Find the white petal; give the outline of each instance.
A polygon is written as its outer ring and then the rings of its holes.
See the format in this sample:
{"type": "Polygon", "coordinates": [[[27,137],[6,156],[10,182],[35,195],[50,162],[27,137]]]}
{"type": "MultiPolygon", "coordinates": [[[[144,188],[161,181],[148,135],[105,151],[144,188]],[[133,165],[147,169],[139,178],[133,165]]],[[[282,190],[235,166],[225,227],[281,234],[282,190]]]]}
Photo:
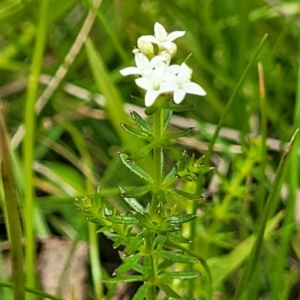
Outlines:
{"type": "Polygon", "coordinates": [[[184,88],[187,93],[192,94],[198,95],[201,96],[205,96],[206,94],[205,90],[199,85],[193,82],[189,82],[185,84],[184,88]]]}
{"type": "Polygon", "coordinates": [[[156,91],[151,90],[147,92],[145,96],[145,106],[148,107],[152,105],[153,105],[153,104],[159,95],[160,93],[157,91],[156,91]]]}
{"type": "Polygon", "coordinates": [[[168,35],[166,40],[170,42],[171,42],[178,38],[183,36],[184,34],[185,36],[185,31],[175,31],[173,32],[172,32],[168,35]]]}
{"type": "Polygon", "coordinates": [[[165,41],[166,39],[168,34],[167,33],[165,29],[160,23],[156,22],[154,26],[155,37],[161,42],[165,41]]]}
{"type": "Polygon", "coordinates": [[[159,90],[161,94],[164,93],[168,93],[172,92],[177,89],[177,85],[175,83],[171,82],[162,82],[160,86],[160,90],[159,90]]]}
{"type": "Polygon", "coordinates": [[[152,58],[150,63],[151,67],[155,67],[158,63],[163,62],[167,59],[165,57],[160,55],[157,55],[152,58]]]}
{"type": "Polygon", "coordinates": [[[179,65],[173,64],[175,65],[172,65],[167,68],[167,72],[177,75],[175,74],[178,74],[181,68],[179,65]]]}
{"type": "Polygon", "coordinates": [[[163,77],[163,81],[169,83],[171,83],[177,86],[176,84],[177,80],[177,76],[171,73],[167,72],[165,72],[163,77]]]}
{"type": "Polygon", "coordinates": [[[151,90],[152,90],[152,81],[148,78],[137,78],[135,81],[138,86],[146,90],[146,91],[151,90]]]}
{"type": "Polygon", "coordinates": [[[159,44],[160,43],[156,37],[152,35],[144,35],[146,36],[142,36],[144,41],[146,42],[150,42],[155,44],[159,44]]]}
{"type": "Polygon", "coordinates": [[[174,91],[174,95],[173,97],[174,101],[176,104],[180,104],[183,100],[186,94],[187,93],[183,90],[181,89],[177,89],[174,91]]]}
{"type": "Polygon", "coordinates": [[[159,44],[159,45],[164,48],[171,52],[173,48],[173,43],[168,41],[164,41],[159,44]]]}
{"type": "Polygon", "coordinates": [[[190,79],[192,74],[192,70],[184,63],[182,65],[181,63],[181,68],[178,74],[178,78],[180,82],[184,82],[190,79]]]}
{"type": "Polygon", "coordinates": [[[153,76],[161,80],[162,81],[166,68],[166,64],[164,62],[160,62],[162,63],[157,64],[154,70],[153,71],[153,76]]]}
{"type": "Polygon", "coordinates": [[[141,74],[139,69],[135,67],[127,67],[127,68],[120,70],[121,75],[125,76],[130,75],[139,75],[141,74]]]}
{"type": "Polygon", "coordinates": [[[138,68],[141,69],[149,66],[149,60],[146,56],[141,53],[136,53],[135,56],[135,61],[138,68]]]}

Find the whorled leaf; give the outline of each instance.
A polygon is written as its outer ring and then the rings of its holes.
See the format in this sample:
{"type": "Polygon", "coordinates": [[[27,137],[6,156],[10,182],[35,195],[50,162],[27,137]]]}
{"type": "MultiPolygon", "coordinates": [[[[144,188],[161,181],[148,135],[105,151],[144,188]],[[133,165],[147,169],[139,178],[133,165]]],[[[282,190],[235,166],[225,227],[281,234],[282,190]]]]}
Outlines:
{"type": "Polygon", "coordinates": [[[193,279],[199,277],[201,274],[199,272],[195,271],[179,271],[177,272],[170,272],[162,273],[159,277],[160,280],[170,279],[174,280],[173,279],[185,280],[183,279],[193,279]]]}
{"type": "Polygon", "coordinates": [[[147,144],[137,151],[130,156],[130,160],[135,161],[139,160],[147,156],[150,152],[155,146],[155,144],[151,143],[149,143],[147,144]]]}
{"type": "Polygon", "coordinates": [[[130,256],[124,257],[123,260],[122,264],[114,270],[114,272],[117,276],[121,276],[122,275],[128,271],[132,270],[141,258],[141,254],[139,252],[130,256]]]}
{"type": "Polygon", "coordinates": [[[144,300],[147,294],[147,292],[148,286],[144,284],[141,286],[140,286],[136,293],[134,295],[132,299],[133,300],[144,300]]]}
{"type": "Polygon", "coordinates": [[[108,283],[116,284],[119,283],[125,283],[136,282],[143,281],[143,279],[141,275],[125,275],[127,276],[122,276],[114,277],[106,279],[102,279],[103,282],[108,283]]]}
{"type": "Polygon", "coordinates": [[[158,282],[158,287],[171,299],[183,299],[180,295],[171,288],[168,284],[160,282],[159,284],[158,282]]]}
{"type": "Polygon", "coordinates": [[[145,195],[146,194],[151,190],[151,186],[147,185],[142,185],[144,186],[137,187],[128,191],[122,188],[122,196],[128,198],[138,198],[145,195]]]}
{"type": "Polygon", "coordinates": [[[112,215],[105,215],[105,218],[111,222],[113,223],[120,224],[135,224],[139,223],[139,222],[136,217],[132,216],[113,215],[112,215]]]}
{"type": "Polygon", "coordinates": [[[174,188],[168,188],[168,191],[178,196],[186,198],[188,200],[203,200],[203,197],[201,195],[190,193],[174,188]]]}
{"type": "Polygon", "coordinates": [[[144,241],[144,238],[141,232],[134,237],[129,242],[125,244],[125,252],[129,255],[135,253],[140,247],[144,241]]]}
{"type": "Polygon", "coordinates": [[[130,114],[132,119],[136,124],[138,126],[147,134],[149,135],[151,134],[152,136],[152,128],[138,113],[134,111],[130,111],[130,114]]]}
{"type": "Polygon", "coordinates": [[[170,260],[176,263],[191,264],[199,263],[199,261],[198,259],[187,254],[180,253],[176,253],[171,251],[161,250],[163,249],[155,251],[155,255],[156,255],[163,258],[167,260],[170,260]]]}
{"type": "Polygon", "coordinates": [[[170,103],[166,105],[166,109],[168,109],[174,112],[178,112],[191,111],[191,110],[193,107],[193,105],[189,104],[176,104],[170,103]]]}
{"type": "Polygon", "coordinates": [[[169,241],[171,242],[180,243],[180,244],[183,243],[191,243],[191,240],[189,240],[182,236],[178,233],[168,233],[166,236],[169,241]]]}
{"type": "Polygon", "coordinates": [[[165,109],[164,112],[164,130],[166,130],[168,125],[169,125],[170,119],[171,121],[172,113],[173,113],[172,110],[168,109],[165,109]]]}
{"type": "Polygon", "coordinates": [[[148,141],[152,140],[152,136],[148,136],[150,135],[140,130],[128,125],[121,123],[122,128],[127,132],[132,135],[144,141],[148,141]]]}
{"type": "Polygon", "coordinates": [[[194,127],[189,127],[191,128],[187,128],[177,132],[172,133],[168,133],[164,135],[164,139],[167,140],[172,140],[182,137],[190,135],[195,129],[194,127]]]}
{"type": "Polygon", "coordinates": [[[172,216],[168,218],[168,222],[171,224],[180,224],[188,222],[196,218],[196,215],[194,214],[182,214],[180,215],[172,216]]]}
{"type": "Polygon", "coordinates": [[[153,180],[151,176],[139,166],[134,162],[130,161],[129,162],[130,158],[127,154],[123,153],[119,153],[119,156],[124,165],[130,170],[142,179],[143,179],[149,183],[153,183],[153,180]]]}
{"type": "MultiPolygon", "coordinates": [[[[129,206],[133,211],[141,214],[145,214],[146,212],[145,208],[134,198],[131,198],[123,197],[124,200],[129,206]]],[[[121,194],[125,194],[126,191],[121,187],[119,187],[121,192],[121,194]]]]}

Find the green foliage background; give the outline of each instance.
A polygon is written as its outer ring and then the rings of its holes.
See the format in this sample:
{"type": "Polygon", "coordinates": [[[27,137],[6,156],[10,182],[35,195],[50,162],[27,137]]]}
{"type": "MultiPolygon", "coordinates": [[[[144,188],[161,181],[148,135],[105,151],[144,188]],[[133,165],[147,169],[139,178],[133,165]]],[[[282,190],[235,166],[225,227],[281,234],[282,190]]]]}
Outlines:
{"type": "MultiPolygon", "coordinates": [[[[207,91],[207,97],[188,96],[186,101],[193,104],[193,109],[185,114],[178,114],[182,123],[172,124],[184,128],[192,118],[197,124],[196,133],[187,146],[169,151],[166,164],[179,159],[184,148],[198,156],[204,154],[213,133],[212,124],[217,124],[225,110],[226,104],[265,33],[269,36],[237,94],[223,125],[231,130],[221,132],[214,149],[212,165],[218,170],[206,177],[203,194],[207,200],[199,205],[196,229],[191,238],[189,226],[183,229],[186,236],[193,239],[193,250],[207,261],[212,275],[213,299],[233,299],[244,264],[253,244],[253,235],[262,217],[264,204],[271,189],[274,176],[284,147],[300,124],[300,89],[299,64],[300,42],[300,4],[296,1],[255,0],[175,1],[103,0],[97,9],[87,0],[2,0],[0,6],[0,97],[5,106],[6,121],[11,142],[14,171],[19,192],[23,223],[27,229],[27,237],[34,233],[43,238],[54,234],[89,241],[91,249],[93,288],[87,299],[101,299],[102,290],[97,283],[105,273],[97,272],[98,241],[94,238],[96,228],[88,224],[74,203],[74,198],[91,194],[100,183],[104,194],[111,195],[110,200],[118,203],[119,191],[117,186],[142,184],[119,161],[117,153],[121,149],[132,151],[140,146],[121,128],[120,123],[130,124],[128,109],[135,109],[144,93],[137,89],[132,77],[123,78],[119,73],[120,69],[133,64],[132,50],[139,35],[152,34],[155,21],[164,25],[168,31],[185,30],[186,35],[178,40],[177,62],[181,62],[193,51],[188,63],[193,70],[193,79],[207,91]],[[263,68],[266,106],[262,105],[265,96],[259,86],[258,61],[263,68]],[[86,19],[91,20],[88,10],[94,11],[95,19],[90,31],[83,26],[86,19]],[[46,104],[34,112],[33,107],[41,102],[41,94],[46,104]],[[43,94],[53,83],[57,83],[50,94],[43,94]],[[261,137],[248,142],[248,134],[261,137]],[[23,136],[20,126],[32,135],[23,136]],[[214,181],[220,182],[214,190],[214,181]]],[[[265,240],[251,281],[241,299],[300,299],[299,278],[300,243],[298,226],[299,222],[299,137],[284,169],[268,218],[265,240]]],[[[209,299],[209,281],[205,276],[194,284],[195,299],[209,299]]],[[[174,199],[178,206],[191,212],[193,204],[174,199]]],[[[7,240],[3,218],[1,218],[1,240],[7,240]]],[[[193,190],[194,186],[185,185],[186,191],[193,190]]],[[[105,245],[100,244],[100,251],[105,251],[105,245]]],[[[147,161],[141,161],[142,166],[147,167],[147,161]]]]}

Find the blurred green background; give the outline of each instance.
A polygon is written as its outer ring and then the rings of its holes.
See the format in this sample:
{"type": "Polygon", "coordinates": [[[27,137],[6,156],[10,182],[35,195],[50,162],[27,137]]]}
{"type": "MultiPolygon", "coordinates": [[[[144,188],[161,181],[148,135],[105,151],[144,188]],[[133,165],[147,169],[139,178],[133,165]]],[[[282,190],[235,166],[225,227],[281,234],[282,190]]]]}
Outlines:
{"type": "MultiPolygon", "coordinates": [[[[9,134],[12,139],[12,151],[16,180],[21,200],[22,212],[32,214],[34,222],[28,226],[40,237],[56,235],[77,239],[88,240],[87,222],[74,203],[74,198],[91,194],[100,183],[104,188],[104,194],[114,196],[112,201],[118,201],[118,186],[141,184],[119,161],[117,154],[123,147],[134,148],[135,143],[120,126],[120,122],[129,123],[128,109],[138,109],[143,92],[136,87],[132,76],[122,77],[118,70],[134,64],[132,51],[139,36],[153,33],[154,22],[158,21],[169,31],[185,30],[187,35],[177,40],[178,51],[174,61],[180,63],[192,53],[187,63],[193,70],[193,79],[207,91],[207,97],[187,96],[186,102],[194,104],[191,111],[179,114],[184,126],[193,118],[198,126],[194,137],[202,143],[202,151],[194,144],[188,146],[191,152],[202,155],[212,135],[211,124],[217,124],[224,112],[227,102],[264,35],[268,33],[268,39],[250,69],[225,120],[224,126],[232,129],[227,137],[223,134],[218,141],[222,151],[218,154],[229,166],[227,171],[221,175],[223,185],[219,196],[209,198],[206,218],[214,218],[210,204],[221,201],[231,180],[249,158],[246,153],[235,155],[232,146],[240,146],[239,136],[243,141],[248,134],[261,135],[261,94],[257,64],[262,63],[266,105],[265,115],[267,136],[270,140],[265,169],[273,173],[279,162],[283,143],[288,142],[300,122],[299,105],[297,98],[300,50],[300,5],[298,1],[255,0],[187,0],[160,1],[148,0],[105,0],[92,2],[88,0],[49,0],[45,11],[42,7],[46,0],[1,0],[0,6],[0,98],[5,107],[5,115],[9,134]],[[32,127],[32,136],[23,136],[29,123],[32,127]]],[[[286,209],[291,212],[267,248],[266,269],[257,271],[257,281],[247,299],[299,299],[299,261],[300,245],[297,233],[296,195],[299,190],[299,161],[297,154],[285,173],[284,181],[292,185],[286,198],[292,203],[290,207],[280,198],[273,214],[286,209]],[[282,232],[287,233],[277,275],[272,274],[282,232]],[[279,287],[286,278],[287,284],[284,291],[279,287]]],[[[197,250],[207,259],[232,252],[238,244],[252,234],[264,200],[256,200],[253,192],[249,206],[241,202],[216,230],[225,236],[204,235],[211,222],[199,221],[197,250]],[[245,211],[239,216],[241,207],[245,211]],[[232,222],[235,217],[242,220],[232,222]]],[[[231,299],[236,282],[238,258],[232,268],[222,271],[215,292],[221,292],[220,299],[231,299]]],[[[253,159],[251,188],[258,184],[261,170],[253,159]]],[[[0,236],[3,241],[8,240],[2,216],[0,222],[0,236]]],[[[168,153],[169,161],[180,158],[181,150],[173,150],[168,153]]],[[[263,188],[267,193],[272,182],[272,176],[265,180],[263,188]]],[[[246,173],[239,183],[247,187],[246,173]]],[[[238,255],[242,262],[247,254],[238,255]]],[[[208,190],[210,177],[205,185],[208,190]]]]}

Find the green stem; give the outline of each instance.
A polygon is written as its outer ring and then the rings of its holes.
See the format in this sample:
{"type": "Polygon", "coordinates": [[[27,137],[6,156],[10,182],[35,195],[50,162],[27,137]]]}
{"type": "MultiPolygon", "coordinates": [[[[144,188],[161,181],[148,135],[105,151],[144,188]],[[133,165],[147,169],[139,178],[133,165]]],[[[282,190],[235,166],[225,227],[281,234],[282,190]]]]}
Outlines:
{"type": "MultiPolygon", "coordinates": [[[[163,137],[164,125],[164,110],[159,108],[153,116],[153,135],[155,146],[153,150],[153,178],[154,182],[153,187],[153,194],[150,206],[150,215],[153,214],[157,206],[159,200],[158,197],[158,193],[161,188],[162,179],[163,163],[163,155],[162,151],[161,142],[163,137]]],[[[149,278],[147,279],[148,291],[147,296],[147,300],[156,300],[156,267],[156,261],[153,255],[153,246],[154,236],[146,238],[146,252],[148,256],[147,258],[150,270],[149,273],[149,278]]]]}
{"type": "MultiPolygon", "coordinates": [[[[29,287],[35,287],[36,283],[35,272],[35,246],[33,221],[34,213],[34,175],[33,171],[34,149],[35,124],[36,118],[34,108],[37,97],[40,71],[41,69],[46,38],[48,9],[49,0],[41,1],[39,14],[40,18],[36,34],[36,39],[30,73],[29,77],[25,111],[25,135],[23,145],[24,169],[24,195],[25,199],[24,208],[25,208],[24,215],[25,228],[26,246],[26,261],[27,283],[29,287]]],[[[28,299],[35,299],[36,297],[32,295],[29,295],[28,299]]]]}
{"type": "Polygon", "coordinates": [[[153,177],[154,181],[154,186],[153,195],[150,208],[150,212],[153,212],[157,206],[158,201],[157,197],[157,193],[161,188],[162,176],[163,156],[162,149],[160,145],[162,140],[163,134],[163,127],[164,129],[163,122],[163,113],[164,113],[163,109],[159,109],[153,116],[153,132],[154,142],[157,146],[153,148],[153,153],[154,175],[153,177]]]}
{"type": "Polygon", "coordinates": [[[146,253],[150,255],[146,258],[150,260],[149,266],[150,264],[150,271],[149,278],[147,283],[148,285],[147,296],[147,300],[155,300],[156,298],[156,290],[155,279],[156,281],[155,263],[154,258],[152,254],[153,250],[152,248],[153,242],[153,237],[151,236],[146,239],[146,253]]]}

